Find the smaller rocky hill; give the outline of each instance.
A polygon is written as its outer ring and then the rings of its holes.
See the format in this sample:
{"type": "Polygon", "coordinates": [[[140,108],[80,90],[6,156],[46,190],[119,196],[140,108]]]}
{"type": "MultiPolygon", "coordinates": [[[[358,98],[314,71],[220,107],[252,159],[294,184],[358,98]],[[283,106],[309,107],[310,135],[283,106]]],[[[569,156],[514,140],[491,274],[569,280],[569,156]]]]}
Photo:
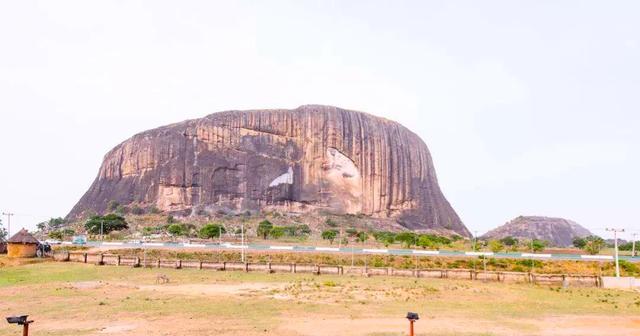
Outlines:
{"type": "Polygon", "coordinates": [[[592,234],[590,231],[573,221],[561,218],[557,218],[537,216],[520,216],[503,225],[490,231],[481,237],[484,239],[500,239],[509,236],[521,239],[536,239],[548,241],[554,246],[561,247],[571,246],[572,242],[575,237],[584,237],[592,234]]]}

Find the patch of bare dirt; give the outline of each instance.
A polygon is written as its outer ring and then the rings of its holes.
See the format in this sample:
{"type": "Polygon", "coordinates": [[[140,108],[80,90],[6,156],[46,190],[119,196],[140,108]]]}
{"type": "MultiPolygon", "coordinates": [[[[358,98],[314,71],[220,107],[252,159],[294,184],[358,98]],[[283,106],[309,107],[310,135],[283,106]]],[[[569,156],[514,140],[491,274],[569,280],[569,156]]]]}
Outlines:
{"type": "MultiPolygon", "coordinates": [[[[428,335],[455,334],[485,334],[505,336],[518,335],[555,336],[604,336],[637,335],[640,329],[640,317],[581,316],[561,316],[536,319],[509,319],[501,323],[494,321],[461,317],[446,317],[424,318],[416,322],[416,333],[428,335]]],[[[362,318],[358,319],[336,318],[320,318],[307,317],[300,319],[292,318],[282,327],[283,331],[292,332],[299,335],[312,336],[334,335],[357,336],[390,333],[395,334],[408,331],[408,321],[403,318],[362,318]]]]}
{"type": "Polygon", "coordinates": [[[149,285],[137,286],[141,290],[155,291],[163,293],[183,295],[244,295],[265,294],[271,291],[284,289],[286,285],[284,284],[270,283],[243,283],[239,284],[206,284],[156,285],[149,285]]]}

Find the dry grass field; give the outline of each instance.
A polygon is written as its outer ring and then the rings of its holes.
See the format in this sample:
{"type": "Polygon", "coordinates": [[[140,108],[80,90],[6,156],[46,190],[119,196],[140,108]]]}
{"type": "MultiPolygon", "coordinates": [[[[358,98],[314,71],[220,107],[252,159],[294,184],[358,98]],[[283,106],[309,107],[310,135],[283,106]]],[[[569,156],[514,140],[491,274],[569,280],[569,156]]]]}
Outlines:
{"type": "MultiPolygon", "coordinates": [[[[405,335],[407,330],[406,311],[417,311],[422,318],[416,323],[417,335],[631,335],[640,333],[640,293],[597,289],[563,289],[555,287],[432,279],[419,279],[382,277],[370,278],[343,276],[225,272],[206,270],[140,269],[72,263],[38,262],[20,262],[0,257],[0,311],[3,315],[28,314],[36,321],[32,326],[32,335],[314,335],[405,335]],[[158,273],[166,274],[170,279],[169,284],[156,284],[158,273]]],[[[0,336],[19,334],[19,329],[3,322],[0,326],[0,336]]]]}

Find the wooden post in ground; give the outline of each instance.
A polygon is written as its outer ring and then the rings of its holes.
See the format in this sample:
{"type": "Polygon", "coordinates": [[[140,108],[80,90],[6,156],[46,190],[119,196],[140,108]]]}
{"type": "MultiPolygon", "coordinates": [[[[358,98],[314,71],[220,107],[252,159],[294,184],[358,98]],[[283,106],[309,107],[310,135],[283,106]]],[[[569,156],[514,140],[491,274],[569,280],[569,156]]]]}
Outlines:
{"type": "Polygon", "coordinates": [[[201,261],[199,261],[199,270],[202,270],[203,268],[203,262],[201,261]]]}
{"type": "Polygon", "coordinates": [[[175,268],[177,269],[181,269],[182,267],[182,263],[180,259],[176,260],[175,268]]]}
{"type": "Polygon", "coordinates": [[[140,257],[135,257],[133,266],[134,268],[136,267],[140,267],[140,257]]]}
{"type": "Polygon", "coordinates": [[[99,256],[99,258],[97,264],[98,265],[104,265],[104,254],[101,253],[99,256]]]}
{"type": "Polygon", "coordinates": [[[223,265],[222,268],[223,271],[226,271],[226,261],[225,261],[221,264],[223,265]]]}
{"type": "Polygon", "coordinates": [[[118,255],[116,257],[116,265],[119,266],[121,265],[121,257],[122,256],[118,255]]]}
{"type": "Polygon", "coordinates": [[[63,260],[68,262],[69,260],[70,262],[70,253],[67,249],[67,251],[65,251],[65,258],[63,260]]]}
{"type": "Polygon", "coordinates": [[[247,262],[246,261],[244,267],[245,265],[245,272],[249,272],[249,263],[247,262]]]}
{"type": "Polygon", "coordinates": [[[88,260],[87,253],[83,253],[83,262],[86,263],[87,263],[87,258],[88,260]]]}

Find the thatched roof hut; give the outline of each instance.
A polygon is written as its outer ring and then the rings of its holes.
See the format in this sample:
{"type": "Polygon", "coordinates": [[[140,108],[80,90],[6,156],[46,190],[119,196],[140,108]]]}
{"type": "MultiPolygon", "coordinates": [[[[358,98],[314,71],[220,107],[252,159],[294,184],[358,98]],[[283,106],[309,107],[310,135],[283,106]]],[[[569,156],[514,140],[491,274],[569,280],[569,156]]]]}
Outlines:
{"type": "Polygon", "coordinates": [[[35,257],[39,241],[26,230],[27,229],[22,229],[8,240],[8,257],[35,257]]]}

